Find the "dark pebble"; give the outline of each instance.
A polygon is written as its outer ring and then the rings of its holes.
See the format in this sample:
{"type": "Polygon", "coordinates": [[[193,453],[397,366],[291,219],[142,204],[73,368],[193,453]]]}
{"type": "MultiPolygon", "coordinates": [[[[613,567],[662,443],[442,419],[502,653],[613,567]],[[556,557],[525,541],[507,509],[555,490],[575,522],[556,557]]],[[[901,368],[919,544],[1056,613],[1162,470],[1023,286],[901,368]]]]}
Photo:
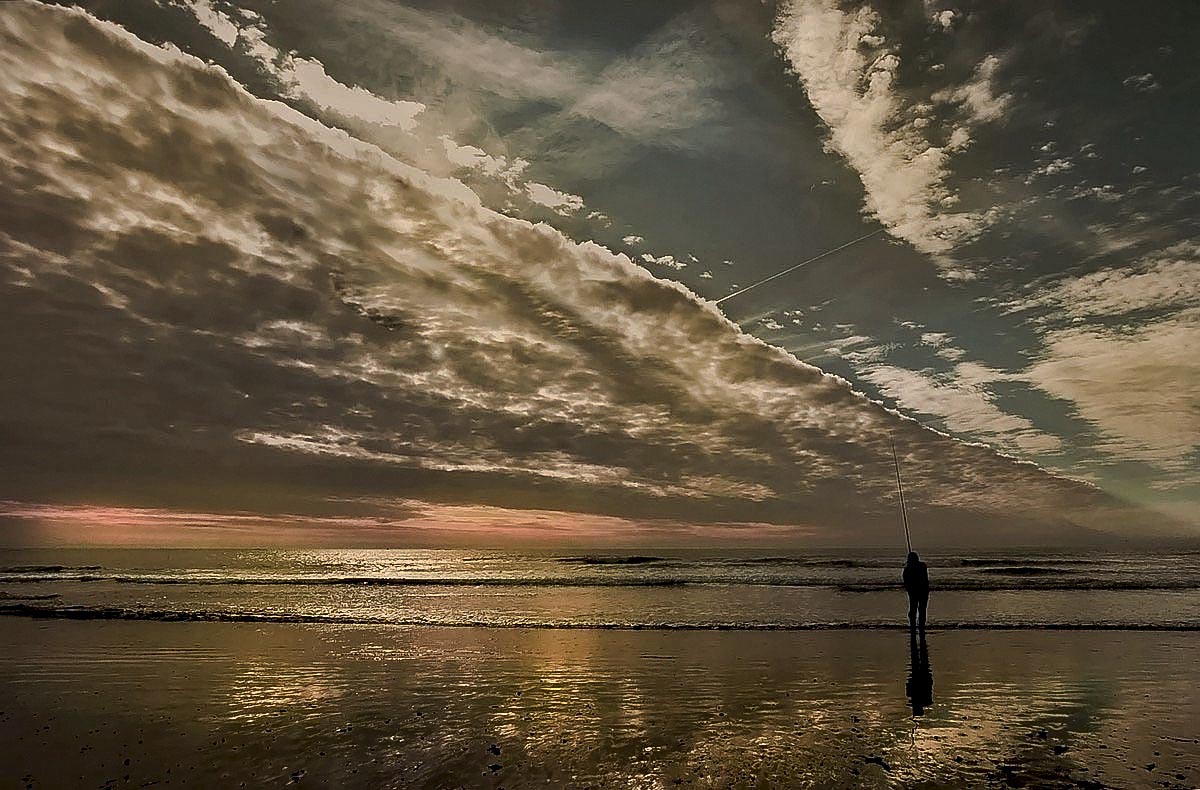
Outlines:
{"type": "Polygon", "coordinates": [[[874,755],[864,756],[864,762],[879,765],[883,770],[891,772],[890,766],[882,757],[874,755]]]}

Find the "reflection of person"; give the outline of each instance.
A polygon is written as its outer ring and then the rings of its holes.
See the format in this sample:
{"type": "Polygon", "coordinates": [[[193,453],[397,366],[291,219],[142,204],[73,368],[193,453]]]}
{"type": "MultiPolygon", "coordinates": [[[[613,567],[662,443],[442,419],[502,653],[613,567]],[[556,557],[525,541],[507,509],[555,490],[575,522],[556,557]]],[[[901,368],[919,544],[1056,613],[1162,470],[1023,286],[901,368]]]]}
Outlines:
{"type": "Polygon", "coordinates": [[[926,564],[920,560],[917,552],[910,552],[903,570],[902,579],[909,598],[909,615],[910,629],[920,628],[924,632],[929,592],[929,583],[928,570],[926,564]]]}
{"type": "Polygon", "coordinates": [[[910,634],[910,672],[906,687],[906,693],[911,704],[913,716],[920,716],[924,713],[924,709],[932,704],[933,677],[928,656],[928,648],[924,634],[921,634],[919,641],[915,632],[910,634]]]}

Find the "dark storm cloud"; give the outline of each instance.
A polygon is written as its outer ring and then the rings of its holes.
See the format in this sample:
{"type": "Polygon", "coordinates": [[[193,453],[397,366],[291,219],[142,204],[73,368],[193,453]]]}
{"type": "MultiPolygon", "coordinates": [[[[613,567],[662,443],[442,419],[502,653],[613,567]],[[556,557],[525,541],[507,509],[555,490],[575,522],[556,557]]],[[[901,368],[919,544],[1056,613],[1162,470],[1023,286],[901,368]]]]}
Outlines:
{"type": "MultiPolygon", "coordinates": [[[[673,513],[694,519],[791,520],[868,534],[891,523],[889,434],[903,453],[916,505],[933,524],[1009,522],[1014,532],[1068,524],[1104,525],[1124,511],[1100,491],[904,422],[851,390],[848,384],[740,332],[713,307],[595,244],[576,244],[555,230],[493,213],[459,182],[434,178],[281,105],[256,100],[218,70],[180,53],[153,47],[82,13],[16,2],[0,9],[3,120],[0,124],[3,387],[4,464],[20,481],[69,472],[95,477],[160,466],[176,490],[207,473],[177,461],[210,463],[247,485],[259,478],[299,497],[305,484],[361,490],[402,484],[456,501],[673,513]]],[[[109,497],[138,486],[126,476],[109,497]]]]}

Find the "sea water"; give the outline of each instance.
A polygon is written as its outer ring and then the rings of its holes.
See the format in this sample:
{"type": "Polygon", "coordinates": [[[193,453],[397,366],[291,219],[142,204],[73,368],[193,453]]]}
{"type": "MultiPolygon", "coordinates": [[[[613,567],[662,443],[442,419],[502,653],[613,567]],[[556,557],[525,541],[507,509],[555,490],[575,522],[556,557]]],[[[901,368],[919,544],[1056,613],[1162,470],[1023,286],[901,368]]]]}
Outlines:
{"type": "MultiPolygon", "coordinates": [[[[93,619],[254,620],[529,627],[795,629],[905,626],[907,607],[900,580],[902,557],[843,552],[802,553],[754,550],[601,552],[440,550],[170,550],[80,549],[0,551],[0,613],[93,619]]],[[[1200,629],[1200,554],[1009,553],[927,556],[932,584],[930,626],[940,628],[1103,628],[1200,629]]]]}

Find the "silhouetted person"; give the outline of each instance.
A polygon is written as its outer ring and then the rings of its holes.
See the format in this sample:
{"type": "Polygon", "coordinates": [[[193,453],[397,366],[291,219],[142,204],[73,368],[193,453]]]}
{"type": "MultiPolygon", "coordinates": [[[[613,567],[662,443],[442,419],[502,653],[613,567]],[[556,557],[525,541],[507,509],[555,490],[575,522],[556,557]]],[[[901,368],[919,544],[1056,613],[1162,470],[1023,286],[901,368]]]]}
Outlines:
{"type": "Polygon", "coordinates": [[[910,672],[906,687],[906,693],[911,704],[913,715],[920,716],[924,714],[924,709],[932,704],[933,677],[929,661],[927,644],[923,632],[919,640],[915,631],[910,633],[910,672]]]}
{"type": "Polygon", "coordinates": [[[917,552],[910,552],[903,570],[902,579],[909,598],[909,611],[908,615],[911,629],[919,628],[923,632],[925,628],[929,591],[929,578],[926,564],[920,560],[917,552]]]}

